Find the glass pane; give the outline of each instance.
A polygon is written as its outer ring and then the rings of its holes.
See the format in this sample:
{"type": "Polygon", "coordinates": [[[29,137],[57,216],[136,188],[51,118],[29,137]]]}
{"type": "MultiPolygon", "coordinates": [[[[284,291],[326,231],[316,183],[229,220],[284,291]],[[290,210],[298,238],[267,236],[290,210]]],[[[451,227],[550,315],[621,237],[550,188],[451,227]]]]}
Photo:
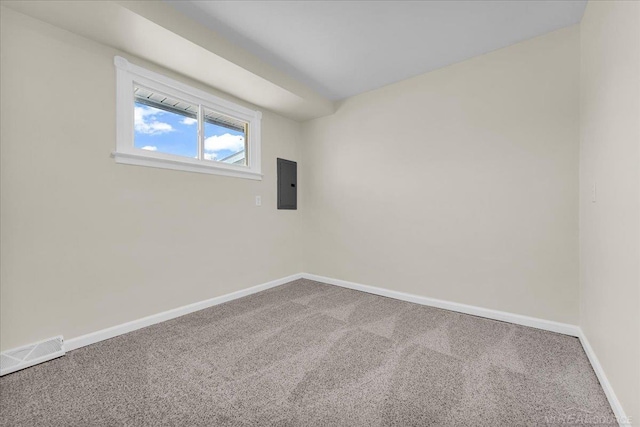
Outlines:
{"type": "Polygon", "coordinates": [[[198,106],[140,87],[135,87],[134,130],[134,148],[193,158],[198,158],[198,135],[197,116],[198,106]]]}
{"type": "Polygon", "coordinates": [[[205,108],[204,113],[205,118],[204,131],[205,138],[204,143],[204,159],[239,165],[247,165],[246,144],[247,131],[248,127],[246,122],[227,116],[205,108]]]}

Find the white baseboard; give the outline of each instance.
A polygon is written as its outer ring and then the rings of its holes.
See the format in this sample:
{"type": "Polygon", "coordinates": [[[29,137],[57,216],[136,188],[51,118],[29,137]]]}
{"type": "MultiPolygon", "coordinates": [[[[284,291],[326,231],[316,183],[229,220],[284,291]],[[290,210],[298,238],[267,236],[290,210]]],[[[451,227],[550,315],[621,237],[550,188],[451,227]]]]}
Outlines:
{"type": "Polygon", "coordinates": [[[458,312],[550,331],[579,338],[598,379],[621,426],[629,426],[625,413],[594,352],[582,330],[576,325],[567,324],[506,312],[437,299],[365,285],[307,273],[299,273],[239,291],[180,307],[67,340],[64,343],[65,350],[70,351],[145,327],[252,294],[302,278],[414,303],[435,307],[458,312]]]}
{"type": "Polygon", "coordinates": [[[580,328],[576,325],[567,324],[506,312],[474,306],[443,300],[437,299],[401,292],[346,281],[307,273],[302,273],[302,278],[326,283],[373,294],[410,302],[492,319],[531,327],[577,337],[580,335],[580,328]]]}
{"type": "Polygon", "coordinates": [[[449,310],[502,321],[559,333],[579,338],[584,349],[618,421],[621,426],[630,426],[628,419],[592,348],[580,327],[576,325],[567,324],[506,312],[426,297],[346,281],[307,273],[301,273],[302,278],[334,285],[405,301],[449,310]]]}
{"type": "Polygon", "coordinates": [[[582,330],[580,330],[579,338],[585,352],[603,389],[611,407],[617,419],[620,426],[631,426],[631,420],[628,419],[625,412],[612,387],[597,357],[586,336],[582,330]]]}
{"type": "Polygon", "coordinates": [[[501,311],[415,295],[346,281],[307,273],[299,273],[242,290],[159,313],[77,337],[65,341],[65,349],[69,351],[139,329],[239,298],[290,282],[297,279],[304,278],[343,287],[410,302],[488,318],[532,327],[578,337],[581,329],[574,325],[560,323],[501,311]]]}
{"type": "Polygon", "coordinates": [[[202,301],[180,307],[121,324],[91,333],[70,339],[65,341],[65,347],[67,351],[73,350],[130,332],[145,327],[178,317],[213,306],[236,299],[296,280],[301,278],[302,274],[297,274],[275,280],[245,289],[202,301]]]}

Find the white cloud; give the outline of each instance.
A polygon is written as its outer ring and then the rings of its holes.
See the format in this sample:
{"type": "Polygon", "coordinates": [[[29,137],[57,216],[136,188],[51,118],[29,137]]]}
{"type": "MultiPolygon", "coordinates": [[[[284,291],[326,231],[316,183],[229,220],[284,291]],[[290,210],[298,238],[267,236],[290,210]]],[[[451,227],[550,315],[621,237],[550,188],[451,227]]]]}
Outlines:
{"type": "Polygon", "coordinates": [[[135,107],[134,112],[134,119],[135,131],[143,134],[156,135],[174,131],[173,127],[168,123],[158,121],[157,116],[164,114],[164,111],[151,107],[146,106],[144,107],[135,107]]]}
{"type": "Polygon", "coordinates": [[[214,153],[206,153],[205,151],[204,155],[204,159],[207,160],[215,160],[217,159],[217,155],[214,153]]]}
{"type": "Polygon", "coordinates": [[[140,149],[151,151],[157,151],[157,147],[155,146],[145,146],[140,149]]]}
{"type": "Polygon", "coordinates": [[[244,149],[244,144],[245,138],[241,135],[232,135],[228,133],[218,136],[213,136],[206,138],[204,143],[205,147],[205,151],[210,152],[215,152],[223,150],[230,150],[234,152],[240,151],[244,149]]]}
{"type": "Polygon", "coordinates": [[[180,122],[183,124],[188,125],[192,125],[197,123],[197,119],[186,117],[180,122]]]}

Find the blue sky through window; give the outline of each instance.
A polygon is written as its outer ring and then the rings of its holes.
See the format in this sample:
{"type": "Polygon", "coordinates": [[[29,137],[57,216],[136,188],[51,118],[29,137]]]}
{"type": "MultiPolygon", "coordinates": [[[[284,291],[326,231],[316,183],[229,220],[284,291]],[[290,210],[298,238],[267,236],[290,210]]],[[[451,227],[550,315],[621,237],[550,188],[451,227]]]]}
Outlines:
{"type": "MultiPolygon", "coordinates": [[[[135,148],[193,158],[197,158],[198,147],[197,128],[197,120],[186,116],[152,107],[135,102],[134,127],[135,128],[134,143],[135,148]]],[[[205,123],[204,159],[209,160],[221,160],[244,149],[245,136],[243,132],[210,123],[205,123]]]]}

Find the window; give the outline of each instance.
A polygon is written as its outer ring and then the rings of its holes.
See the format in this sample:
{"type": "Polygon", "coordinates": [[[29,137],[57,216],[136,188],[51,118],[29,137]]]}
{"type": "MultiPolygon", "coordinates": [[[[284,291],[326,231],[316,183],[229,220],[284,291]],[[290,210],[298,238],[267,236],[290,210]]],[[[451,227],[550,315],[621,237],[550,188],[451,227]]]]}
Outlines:
{"type": "Polygon", "coordinates": [[[117,69],[117,138],[115,160],[119,163],[224,175],[260,180],[262,176],[260,161],[260,129],[261,113],[248,109],[129,63],[126,59],[116,56],[114,61],[117,69]]]}

